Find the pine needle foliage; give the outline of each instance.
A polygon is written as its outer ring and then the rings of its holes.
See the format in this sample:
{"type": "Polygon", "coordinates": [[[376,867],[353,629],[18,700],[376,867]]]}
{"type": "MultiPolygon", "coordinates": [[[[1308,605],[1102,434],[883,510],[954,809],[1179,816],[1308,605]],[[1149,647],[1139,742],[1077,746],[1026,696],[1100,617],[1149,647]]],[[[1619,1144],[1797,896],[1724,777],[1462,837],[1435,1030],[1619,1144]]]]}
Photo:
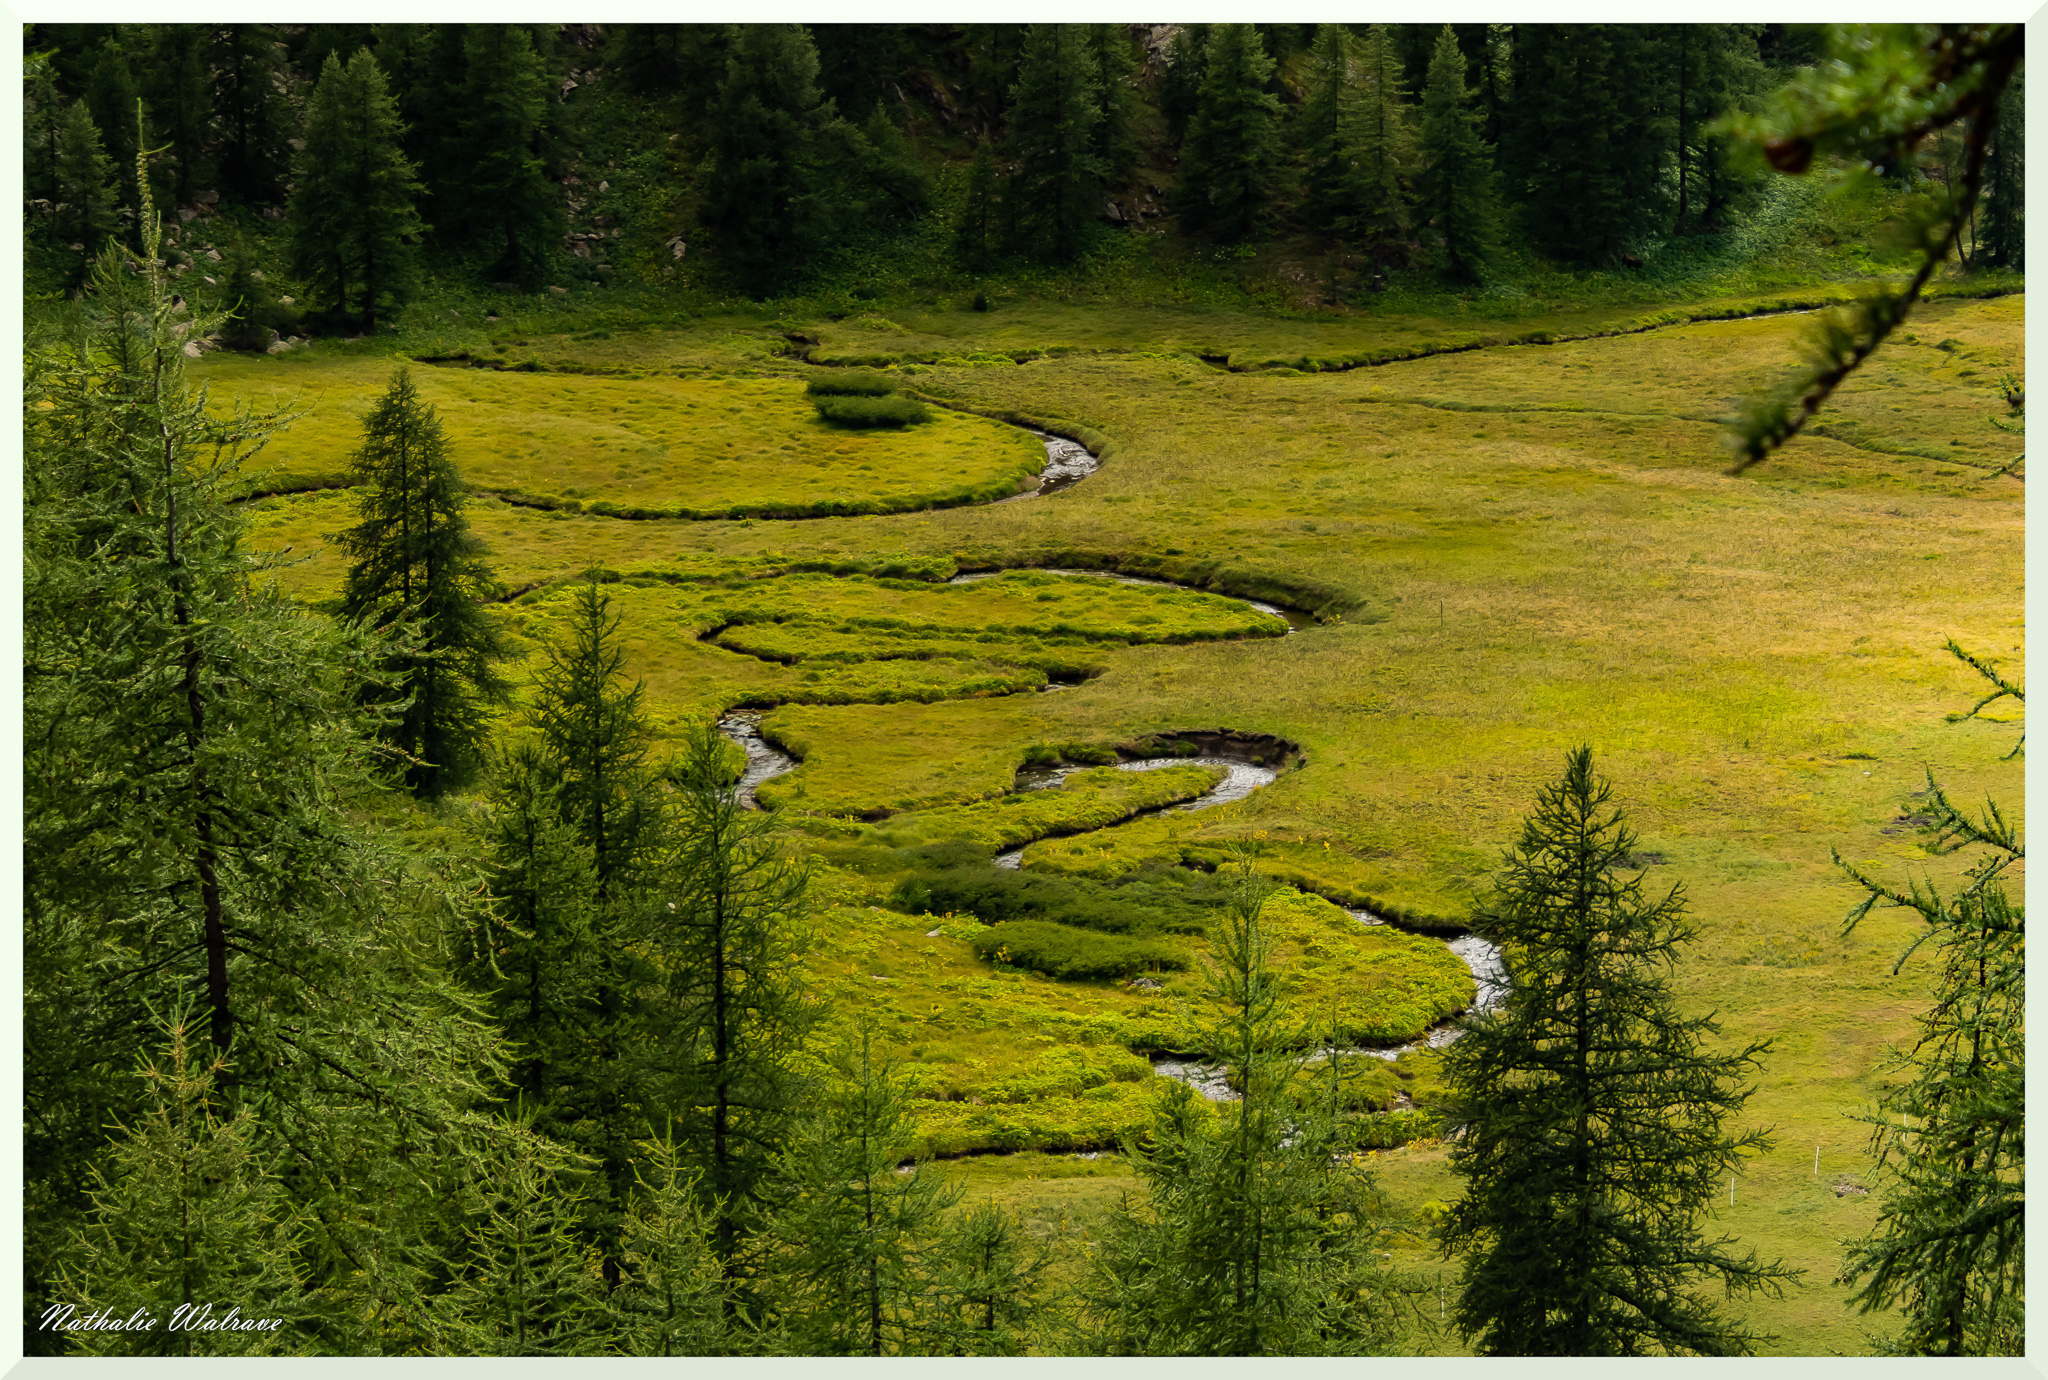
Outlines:
{"type": "Polygon", "coordinates": [[[1475,281],[1494,250],[1498,233],[1491,156],[1477,131],[1482,115],[1471,106],[1465,83],[1465,61],[1451,26],[1442,28],[1431,57],[1421,108],[1420,167],[1416,180],[1416,214],[1431,227],[1436,245],[1438,265],[1446,277],[1456,281],[1475,281]]]}
{"type": "MultiPolygon", "coordinates": [[[[1865,1313],[1896,1307],[1904,1325],[1885,1349],[1913,1355],[2019,1355],[2024,1351],[2024,1121],[2025,1099],[2024,912],[2007,898],[2006,876],[2024,861],[2024,843],[1994,802],[1975,820],[1956,807],[1930,776],[1922,810],[1929,850],[1941,855],[1971,848],[1978,857],[1953,897],[1917,880],[1902,892],[1835,858],[1867,894],[1849,916],[1849,929],[1879,904],[1915,910],[1926,925],[1894,966],[1896,973],[1922,948],[1932,949],[1939,972],[1935,1003],[1921,1018],[1914,1048],[1894,1054],[1890,1067],[1896,1078],[1871,1119],[1873,1148],[1889,1178],[1875,1230],[1850,1245],[1843,1278],[1860,1286],[1850,1301],[1865,1313]]],[[[1994,687],[1962,720],[2001,698],[2024,699],[2022,688],[1950,640],[1946,650],[1975,669],[1994,687]]]]}
{"type": "Polygon", "coordinates": [[[775,1220],[776,1251],[772,1272],[785,1344],[796,1355],[923,1355],[934,1349],[938,1306],[933,1287],[942,1270],[940,1220],[961,1194],[935,1169],[908,1163],[915,1135],[908,1116],[909,1087],[876,1048],[874,1023],[864,1018],[844,1050],[830,1060],[834,1075],[818,1100],[816,1113],[801,1123],[783,1151],[781,1172],[792,1193],[775,1220]]]}
{"type": "Polygon", "coordinates": [[[1110,1355],[1350,1355],[1376,1352],[1387,1346],[1403,1290],[1383,1267],[1372,1180],[1346,1142],[1344,1126],[1322,1082],[1302,1072],[1311,1032],[1289,1019],[1283,978],[1270,967],[1261,895],[1246,870],[1225,919],[1212,933],[1213,959],[1205,971],[1209,990],[1223,1013],[1205,1035],[1202,1053],[1227,1067],[1239,1100],[1211,1108],[1185,1082],[1168,1083],[1143,1144],[1129,1148],[1149,1193],[1143,1201],[1127,1197],[1114,1211],[1080,1297],[1080,1349],[1110,1355]]]}
{"type": "Polygon", "coordinates": [[[1723,1130],[1752,1092],[1737,1081],[1759,1068],[1768,1040],[1714,1055],[1706,1045],[1720,1030],[1712,1018],[1679,1016],[1669,980],[1680,950],[1696,936],[1678,886],[1659,899],[1645,894],[1642,875],[1622,875],[1637,838],[1608,806],[1612,788],[1594,776],[1590,749],[1570,752],[1562,780],[1546,788],[1474,916],[1474,929],[1502,946],[1509,991],[1497,1007],[1473,1019],[1444,1055],[1452,1167],[1466,1187],[1439,1227],[1444,1250],[1464,1255],[1456,1324],[1484,1355],[1746,1355],[1761,1338],[1719,1315],[1700,1289],[1779,1295],[1796,1270],[1732,1253],[1733,1238],[1706,1238],[1699,1219],[1729,1171],[1770,1143],[1765,1132],[1723,1130]]]}
{"type": "Polygon", "coordinates": [[[483,747],[491,707],[506,698],[509,686],[495,668],[507,650],[480,602],[497,584],[464,515],[468,495],[454,467],[437,414],[421,397],[403,366],[364,422],[364,443],[352,459],[358,522],[335,539],[350,559],[339,613],[345,621],[373,626],[404,625],[412,634],[404,651],[387,666],[392,678],[375,696],[397,708],[385,738],[404,757],[404,783],[417,794],[433,798],[464,779],[483,747]]]}

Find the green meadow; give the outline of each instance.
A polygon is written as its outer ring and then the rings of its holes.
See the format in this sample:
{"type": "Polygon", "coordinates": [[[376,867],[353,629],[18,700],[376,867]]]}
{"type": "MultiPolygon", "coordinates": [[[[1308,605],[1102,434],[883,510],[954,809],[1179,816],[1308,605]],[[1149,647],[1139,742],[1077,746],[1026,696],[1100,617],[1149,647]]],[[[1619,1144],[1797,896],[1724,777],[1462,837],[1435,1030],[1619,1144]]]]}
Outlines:
{"type": "MultiPolygon", "coordinates": [[[[989,314],[924,306],[838,320],[723,318],[657,329],[548,334],[523,321],[453,328],[439,351],[505,366],[412,364],[477,495],[470,513],[508,597],[492,606],[530,675],[584,571],[602,572],[658,732],[672,737],[740,706],[802,764],[758,792],[820,865],[810,982],[833,1013],[874,1012],[918,1086],[923,1143],[970,1191],[1084,1237],[1132,1178],[1112,1149],[1144,1123],[1154,1081],[1144,1052],[1182,1048],[1201,1005],[1193,968],[1064,981],[1002,960],[973,915],[904,914],[889,898],[934,861],[1025,845],[1024,868],[1117,890],[1251,851],[1282,889],[1268,905],[1301,1020],[1339,1042],[1401,1043],[1471,1000],[1470,975],[1436,938],[1355,923],[1338,905],[1456,924],[1570,747],[1589,742],[1635,828],[1651,886],[1683,886],[1701,935],[1674,980],[1687,1010],[1717,1012],[1728,1044],[1774,1039],[1747,1119],[1777,1132],[1716,1209],[1717,1228],[1810,1271],[1802,1290],[1743,1306],[1788,1355],[1868,1349],[1836,1277],[1841,1243],[1875,1218],[1866,1126],[1885,1048],[1906,1039],[1932,988],[1923,966],[1892,972],[1910,924],[1885,911],[1842,933],[1856,891],[1829,862],[1830,849],[1895,882],[1955,870],[1923,850],[1909,819],[1930,771],[1958,798],[2021,806],[2015,723],[1944,721],[1977,700],[1975,675],[1941,651],[1945,639],[2011,665],[2023,654],[2023,485],[1993,472],[2017,454],[1998,381],[2023,369],[2023,294],[1929,301],[1788,449],[1744,477],[1729,476],[1720,423],[1740,397],[1791,370],[1819,287],[1810,294],[1504,312],[1484,301],[1429,317],[999,303],[989,314]],[[1115,758],[1172,755],[1173,735],[1230,731],[1288,744],[1275,781],[1229,807],[1158,813],[1208,790],[1213,768],[1117,771],[1115,758]],[[804,399],[805,379],[847,362],[879,367],[934,415],[902,430],[833,428],[804,399]],[[991,502],[1029,489],[1044,452],[1020,420],[1084,441],[1104,463],[1063,492],[991,502]],[[1014,792],[1020,766],[1087,765],[1055,790],[1014,792]],[[1046,568],[1136,575],[1167,584],[1124,584],[1046,568]],[[1286,606],[1299,630],[1241,600],[1286,606]]],[[[196,364],[216,402],[298,412],[251,470],[254,545],[283,552],[276,578],[311,603],[337,593],[344,561],[328,541],[352,514],[344,476],[362,417],[399,363],[363,343],[196,364]]],[[[1427,1225],[1455,1188],[1441,1144],[1423,1137],[1374,1155],[1402,1262],[1434,1277],[1427,1225]]],[[[1358,1106],[1428,1108],[1432,1060],[1422,1054],[1361,1074],[1358,1106]]],[[[1455,1351],[1455,1338],[1422,1332],[1417,1349],[1455,1351]]],[[[1198,963],[1200,937],[1169,938],[1198,963]]]]}

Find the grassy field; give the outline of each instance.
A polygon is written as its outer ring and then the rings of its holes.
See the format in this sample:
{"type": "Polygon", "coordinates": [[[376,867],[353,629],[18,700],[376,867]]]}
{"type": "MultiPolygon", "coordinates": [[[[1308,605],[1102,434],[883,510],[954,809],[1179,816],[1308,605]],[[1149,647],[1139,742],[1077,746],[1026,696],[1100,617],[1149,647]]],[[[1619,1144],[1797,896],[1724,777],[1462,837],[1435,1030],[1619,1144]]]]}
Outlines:
{"type": "MultiPolygon", "coordinates": [[[[1889,878],[1946,873],[1903,822],[1931,769],[1959,798],[2021,803],[2011,724],[1943,722],[1976,698],[1973,674],[1940,652],[1944,638],[2015,665],[2023,648],[2023,486],[1989,472],[2016,454],[1997,380],[2022,366],[2023,296],[1927,303],[1791,449],[1742,479],[1728,476],[1718,423],[1735,399],[1795,365],[1803,316],[1728,317],[1756,301],[1637,302],[1594,310],[1313,320],[1184,309],[1113,311],[1054,304],[796,322],[737,317],[660,330],[502,342],[533,374],[422,368],[472,484],[507,495],[574,499],[581,513],[480,499],[472,515],[508,588],[543,585],[498,610],[529,650],[556,626],[562,581],[595,564],[614,572],[631,657],[664,733],[738,704],[773,705],[763,729],[804,761],[761,793],[807,830],[830,865],[814,973],[833,1001],[876,1009],[929,1094],[922,1121],[931,1150],[1104,1143],[1142,1118],[1149,1079],[1133,1048],[1161,1041],[1186,973],[1155,994],[1108,983],[1058,983],[975,959],[965,925],[880,908],[904,867],[894,850],[953,836],[1008,842],[1127,814],[1138,802],[1079,787],[1024,826],[1005,827],[1001,799],[1024,760],[1051,745],[1128,746],[1153,733],[1224,729],[1272,735],[1299,748],[1298,764],[1243,803],[1034,842],[1026,866],[1106,877],[1255,842],[1273,876],[1339,899],[1458,918],[1569,748],[1587,742],[1637,829],[1653,885],[1684,885],[1703,936],[1676,979],[1687,1009],[1718,1012],[1727,1042],[1775,1039],[1748,1119],[1777,1128],[1777,1148],[1748,1165],[1718,1226],[1811,1272],[1799,1293],[1743,1308],[1788,1354],[1864,1351],[1863,1324],[1842,1310],[1838,1244],[1874,1218],[1865,1129],[1881,1056],[1928,1000],[1925,971],[1890,972],[1909,927],[1882,911],[1845,938],[1839,920],[1856,896],[1827,860],[1830,847],[1889,878]],[[906,389],[966,411],[1055,423],[1105,456],[1100,472],[1056,496],[888,515],[628,521],[591,512],[597,502],[735,513],[770,496],[820,502],[1014,481],[1034,442],[996,424],[949,412],[926,434],[960,449],[890,452],[854,481],[807,420],[790,334],[823,360],[891,359],[906,389]],[[1313,611],[1320,622],[1290,635],[1242,603],[1042,576],[947,587],[956,570],[1051,566],[1123,571],[1313,611]],[[1375,355],[1415,355],[1373,367],[1302,372],[1375,355]]],[[[204,366],[220,393],[293,392],[314,409],[271,449],[278,472],[334,475],[391,363],[353,347],[204,366]]],[[[1042,1221],[1092,1221],[1126,1187],[1114,1161],[1019,1155],[947,1171],[1042,1221]]],[[[321,540],[348,519],[346,493],[267,499],[254,514],[258,545],[295,548],[286,584],[309,599],[333,593],[342,568],[321,540]]],[[[1454,1188],[1439,1145],[1420,1143],[1376,1156],[1393,1218],[1416,1233],[1454,1188]]],[[[1375,958],[1360,931],[1310,897],[1283,903],[1301,924],[1349,936],[1338,953],[1289,955],[1310,999],[1375,958]]],[[[1433,961],[1418,948],[1392,986],[1428,1005],[1433,961]]],[[[843,442],[924,446],[918,429],[843,442]]],[[[1398,1257],[1437,1271],[1418,1234],[1398,1257]]],[[[1114,791],[1200,789],[1163,778],[1114,791]]]]}

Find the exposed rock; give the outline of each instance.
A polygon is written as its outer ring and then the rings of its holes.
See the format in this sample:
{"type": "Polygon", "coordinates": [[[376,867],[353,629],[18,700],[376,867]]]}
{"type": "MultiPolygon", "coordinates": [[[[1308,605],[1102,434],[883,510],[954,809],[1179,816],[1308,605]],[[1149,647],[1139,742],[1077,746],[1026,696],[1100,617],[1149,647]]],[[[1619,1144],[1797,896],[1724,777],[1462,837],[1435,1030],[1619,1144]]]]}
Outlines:
{"type": "Polygon", "coordinates": [[[251,270],[249,276],[253,281],[260,282],[266,281],[264,273],[260,270],[251,270]]]}
{"type": "Polygon", "coordinates": [[[568,295],[568,289],[559,286],[549,285],[547,289],[551,294],[563,296],[568,295]]]}
{"type": "Polygon", "coordinates": [[[491,285],[493,289],[500,292],[515,293],[520,292],[520,287],[517,283],[509,282],[493,282],[491,285]]]}
{"type": "Polygon", "coordinates": [[[213,190],[196,192],[193,199],[198,206],[205,207],[216,205],[220,199],[220,192],[213,190]]]}
{"type": "Polygon", "coordinates": [[[677,236],[666,242],[673,259],[682,259],[686,252],[686,242],[682,236],[677,236]]]}
{"type": "Polygon", "coordinates": [[[1147,66],[1156,66],[1163,63],[1165,54],[1173,36],[1182,27],[1177,24],[1132,24],[1130,27],[1134,36],[1146,52],[1147,66]]]}
{"type": "MultiPolygon", "coordinates": [[[[287,306],[295,305],[295,298],[290,296],[286,296],[279,299],[281,304],[287,306]]],[[[212,281],[209,279],[209,283],[212,281]]]]}
{"type": "Polygon", "coordinates": [[[930,938],[941,937],[943,931],[936,928],[927,932],[925,937],[930,938]]]}
{"type": "Polygon", "coordinates": [[[1136,977],[1126,984],[1127,990],[1147,992],[1154,992],[1163,990],[1163,984],[1153,979],[1145,977],[1136,977]]]}
{"type": "Polygon", "coordinates": [[[597,188],[598,193],[604,193],[608,191],[609,187],[608,180],[601,180],[597,188]]]}
{"type": "Polygon", "coordinates": [[[196,209],[189,207],[179,207],[176,212],[181,223],[188,223],[197,218],[199,213],[196,209]]]}
{"type": "Polygon", "coordinates": [[[590,258],[590,250],[587,244],[579,241],[572,244],[571,251],[576,257],[586,259],[590,258]]]}
{"type": "Polygon", "coordinates": [[[210,262],[222,262],[222,257],[217,249],[209,249],[204,251],[204,255],[210,262]]]}
{"type": "Polygon", "coordinates": [[[1127,224],[1127,218],[1123,210],[1115,200],[1108,200],[1105,205],[1104,218],[1112,224],[1120,226],[1127,224]]]}

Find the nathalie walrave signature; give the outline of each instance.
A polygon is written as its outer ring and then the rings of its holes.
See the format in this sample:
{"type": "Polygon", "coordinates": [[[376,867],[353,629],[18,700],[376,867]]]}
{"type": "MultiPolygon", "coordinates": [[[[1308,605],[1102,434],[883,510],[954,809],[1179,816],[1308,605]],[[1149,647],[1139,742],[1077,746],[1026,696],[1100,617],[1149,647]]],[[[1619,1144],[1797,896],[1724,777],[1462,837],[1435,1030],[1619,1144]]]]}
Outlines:
{"type": "Polygon", "coordinates": [[[182,1304],[173,1309],[167,1326],[160,1316],[140,1307],[127,1317],[116,1316],[103,1309],[83,1314],[75,1304],[54,1304],[44,1309],[40,1329],[69,1332],[110,1331],[266,1332],[282,1327],[284,1319],[242,1316],[238,1305],[217,1314],[213,1304],[182,1304]]]}

